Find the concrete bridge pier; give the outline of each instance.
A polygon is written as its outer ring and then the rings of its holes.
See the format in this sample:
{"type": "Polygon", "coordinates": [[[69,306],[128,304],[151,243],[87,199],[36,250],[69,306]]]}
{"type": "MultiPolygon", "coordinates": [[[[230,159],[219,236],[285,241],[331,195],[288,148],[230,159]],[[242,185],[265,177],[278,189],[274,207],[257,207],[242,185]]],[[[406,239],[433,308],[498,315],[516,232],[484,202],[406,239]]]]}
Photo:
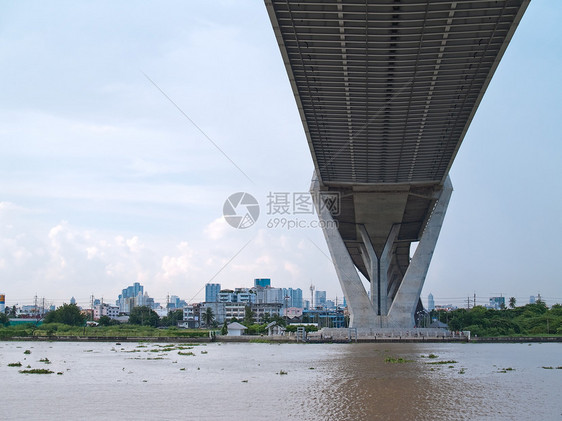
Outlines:
{"type": "Polygon", "coordinates": [[[422,234],[417,248],[400,282],[393,282],[393,288],[389,288],[389,275],[392,276],[396,268],[392,265],[394,249],[400,229],[400,224],[393,224],[381,252],[377,254],[365,225],[358,223],[358,229],[361,239],[361,254],[370,282],[371,300],[367,293],[336,223],[328,207],[323,204],[318,181],[313,178],[311,190],[331,256],[341,286],[346,298],[350,315],[350,327],[363,329],[398,328],[412,328],[415,324],[415,312],[444,219],[447,207],[453,190],[450,178],[447,176],[442,189],[437,193],[436,202],[422,234]]]}
{"type": "Polygon", "coordinates": [[[350,327],[363,328],[370,329],[378,327],[376,324],[376,313],[368,296],[354,264],[331,214],[329,209],[321,203],[322,200],[319,188],[319,183],[315,176],[313,176],[311,191],[319,218],[323,225],[323,231],[338,278],[347,302],[348,309],[350,316],[350,327]]]}
{"type": "MultiPolygon", "coordinates": [[[[391,261],[394,243],[397,238],[400,228],[400,224],[393,224],[382,251],[379,256],[375,250],[368,232],[365,225],[359,225],[359,231],[363,244],[361,244],[362,256],[369,275],[370,285],[370,297],[377,316],[387,316],[389,296],[388,291],[388,274],[391,261]]],[[[378,327],[384,327],[382,324],[378,327]]]]}
{"type": "Polygon", "coordinates": [[[451,181],[448,175],[439,196],[439,197],[428,222],[418,244],[418,246],[412,258],[392,303],[388,316],[388,323],[392,326],[414,326],[415,322],[415,313],[418,302],[444,219],[448,205],[453,189],[451,181]]]}

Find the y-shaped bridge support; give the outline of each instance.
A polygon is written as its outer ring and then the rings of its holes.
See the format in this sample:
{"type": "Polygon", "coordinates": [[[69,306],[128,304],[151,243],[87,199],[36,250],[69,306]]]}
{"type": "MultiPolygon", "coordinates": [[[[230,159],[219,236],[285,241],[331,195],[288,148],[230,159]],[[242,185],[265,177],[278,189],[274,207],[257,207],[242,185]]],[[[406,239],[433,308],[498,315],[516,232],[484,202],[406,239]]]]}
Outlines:
{"type": "Polygon", "coordinates": [[[371,329],[381,327],[410,328],[414,326],[415,311],[427,273],[452,192],[452,184],[448,176],[446,180],[408,268],[401,281],[395,295],[393,291],[389,291],[388,279],[395,241],[397,240],[400,224],[394,224],[390,231],[381,254],[377,255],[364,225],[358,225],[362,241],[361,250],[371,283],[371,300],[370,300],[360,279],[354,264],[329,209],[323,204],[318,181],[313,177],[311,189],[323,230],[339,281],[346,298],[350,315],[350,327],[371,329]],[[394,295],[393,301],[389,302],[394,295]]]}

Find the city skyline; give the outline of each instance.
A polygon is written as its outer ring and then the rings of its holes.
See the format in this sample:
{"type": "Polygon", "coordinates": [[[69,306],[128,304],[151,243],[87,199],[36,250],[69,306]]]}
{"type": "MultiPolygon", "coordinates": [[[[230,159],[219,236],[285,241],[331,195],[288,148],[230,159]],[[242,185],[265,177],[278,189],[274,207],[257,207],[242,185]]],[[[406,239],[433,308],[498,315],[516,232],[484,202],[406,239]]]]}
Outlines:
{"type": "MultiPolygon", "coordinates": [[[[305,298],[310,284],[327,292],[327,299],[343,296],[320,228],[291,229],[267,226],[277,216],[268,205],[271,193],[306,194],[313,166],[284,66],[263,3],[224,2],[217,4],[138,5],[135,9],[111,3],[61,5],[20,2],[5,6],[4,55],[10,65],[0,69],[5,88],[2,100],[0,176],[0,290],[10,302],[30,304],[35,294],[60,303],[74,296],[79,304],[93,295],[116,298],[123,287],[139,281],[157,302],[169,294],[201,302],[206,282],[233,288],[266,275],[276,285],[303,289],[305,298]],[[249,192],[258,200],[261,212],[256,224],[246,229],[233,229],[222,217],[224,201],[234,192],[249,192]]],[[[490,85],[469,130],[451,172],[454,191],[421,297],[425,305],[431,291],[437,304],[476,296],[483,301],[500,293],[520,299],[540,293],[549,305],[562,300],[561,281],[556,265],[560,247],[557,239],[562,232],[561,165],[562,147],[554,124],[562,110],[558,97],[562,61],[560,20],[562,5],[554,1],[531,3],[490,85]]],[[[316,216],[290,213],[287,217],[310,224],[316,216]]]]}

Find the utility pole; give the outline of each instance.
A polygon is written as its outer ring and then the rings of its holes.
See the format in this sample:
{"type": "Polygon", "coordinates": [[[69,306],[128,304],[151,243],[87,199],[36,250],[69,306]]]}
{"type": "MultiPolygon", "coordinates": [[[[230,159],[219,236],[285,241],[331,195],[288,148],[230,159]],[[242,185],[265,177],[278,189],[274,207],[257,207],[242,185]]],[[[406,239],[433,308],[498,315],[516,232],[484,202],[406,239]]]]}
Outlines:
{"type": "Polygon", "coordinates": [[[470,296],[468,296],[467,299],[467,309],[470,309],[470,296]]]}
{"type": "Polygon", "coordinates": [[[474,291],[473,303],[473,307],[477,306],[476,305],[476,294],[474,291]]]}

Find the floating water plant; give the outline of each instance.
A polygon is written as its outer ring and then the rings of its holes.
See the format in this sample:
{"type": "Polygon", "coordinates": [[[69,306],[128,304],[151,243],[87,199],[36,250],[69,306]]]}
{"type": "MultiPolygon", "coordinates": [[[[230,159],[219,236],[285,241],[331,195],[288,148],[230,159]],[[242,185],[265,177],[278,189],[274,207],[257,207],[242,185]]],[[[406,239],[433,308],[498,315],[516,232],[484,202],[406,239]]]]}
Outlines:
{"type": "Polygon", "coordinates": [[[413,360],[409,360],[399,357],[400,358],[391,357],[387,357],[385,360],[386,363],[397,363],[401,364],[402,363],[406,363],[413,362],[413,360]]]}
{"type": "Polygon", "coordinates": [[[25,370],[20,370],[19,372],[23,374],[50,374],[54,373],[53,371],[46,369],[29,369],[25,370]]]}

